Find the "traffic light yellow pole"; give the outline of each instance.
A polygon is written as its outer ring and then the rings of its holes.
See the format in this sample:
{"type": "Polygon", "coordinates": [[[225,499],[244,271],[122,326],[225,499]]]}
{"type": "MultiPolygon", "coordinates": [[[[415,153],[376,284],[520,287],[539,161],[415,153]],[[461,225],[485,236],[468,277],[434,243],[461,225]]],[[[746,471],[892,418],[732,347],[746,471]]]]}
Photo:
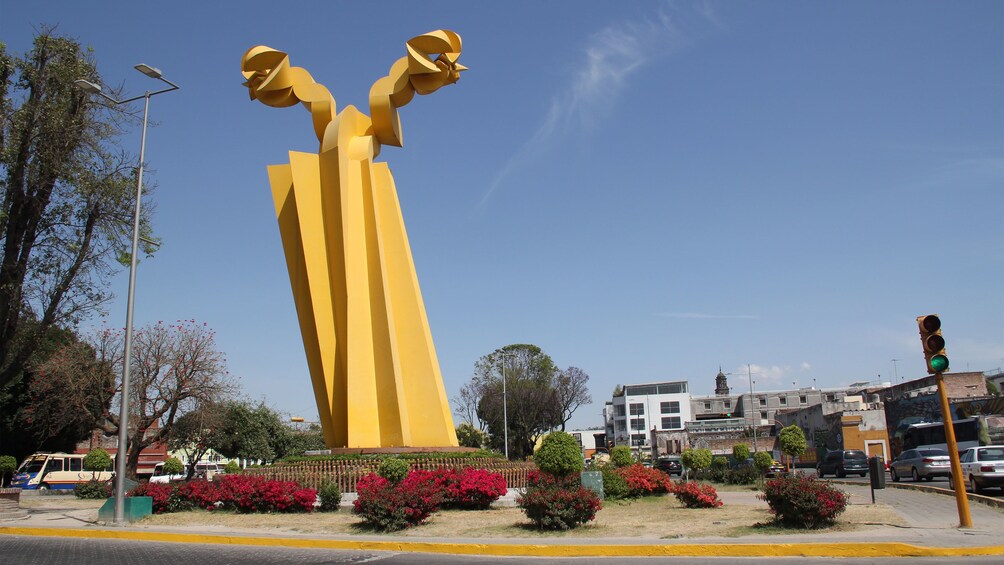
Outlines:
{"type": "Polygon", "coordinates": [[[942,373],[938,372],[935,376],[945,425],[945,431],[947,446],[950,458],[954,489],[961,528],[973,528],[965,485],[965,479],[963,475],[954,431],[953,420],[948,400],[942,373]]]}

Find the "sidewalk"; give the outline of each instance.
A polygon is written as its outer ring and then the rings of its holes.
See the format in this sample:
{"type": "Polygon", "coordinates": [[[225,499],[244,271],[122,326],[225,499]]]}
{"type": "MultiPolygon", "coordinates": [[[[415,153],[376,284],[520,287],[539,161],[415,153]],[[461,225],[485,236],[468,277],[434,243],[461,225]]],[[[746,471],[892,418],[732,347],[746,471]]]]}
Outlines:
{"type": "MultiPolygon", "coordinates": [[[[209,534],[205,528],[131,525],[111,526],[96,521],[97,510],[93,508],[32,510],[26,519],[0,521],[0,534],[142,540],[163,542],[297,547],[354,550],[494,555],[501,556],[730,556],[736,557],[771,556],[893,557],[922,556],[1004,555],[1004,510],[972,502],[970,506],[974,529],[958,529],[958,514],[954,497],[914,488],[888,488],[876,492],[876,501],[889,506],[905,520],[906,527],[877,523],[865,530],[845,532],[813,532],[773,535],[668,539],[624,538],[578,538],[572,533],[561,537],[528,539],[516,538],[481,540],[383,535],[326,535],[215,528],[209,534]]],[[[867,485],[840,484],[853,505],[871,505],[871,495],[867,485]]],[[[766,505],[751,492],[720,492],[725,505],[766,505]]],[[[512,505],[513,492],[500,503],[512,505]]]]}

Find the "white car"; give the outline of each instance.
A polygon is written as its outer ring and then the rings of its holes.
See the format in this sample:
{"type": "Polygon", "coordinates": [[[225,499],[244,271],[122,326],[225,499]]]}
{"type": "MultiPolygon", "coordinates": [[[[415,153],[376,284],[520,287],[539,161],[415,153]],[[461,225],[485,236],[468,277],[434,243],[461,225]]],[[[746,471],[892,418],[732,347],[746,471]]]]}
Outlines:
{"type": "Polygon", "coordinates": [[[1004,489],[1004,444],[994,446],[984,446],[970,448],[963,453],[960,460],[963,476],[967,486],[975,493],[982,493],[986,487],[999,487],[1004,489]]]}

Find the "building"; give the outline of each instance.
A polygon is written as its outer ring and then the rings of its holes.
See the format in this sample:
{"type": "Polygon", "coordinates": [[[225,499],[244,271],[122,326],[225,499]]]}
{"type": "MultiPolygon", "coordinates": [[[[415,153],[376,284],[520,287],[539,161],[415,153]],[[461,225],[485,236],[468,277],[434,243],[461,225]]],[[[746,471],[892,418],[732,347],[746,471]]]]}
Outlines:
{"type": "Polygon", "coordinates": [[[829,451],[841,449],[860,449],[870,456],[880,456],[887,460],[891,457],[890,444],[886,426],[884,405],[873,394],[844,395],[839,401],[825,401],[816,405],[777,412],[777,423],[783,427],[795,425],[802,429],[806,436],[807,450],[800,458],[801,463],[812,464],[829,451]]]}
{"type": "Polygon", "coordinates": [[[591,429],[571,430],[567,432],[575,438],[578,442],[582,451],[584,458],[589,459],[595,454],[598,448],[606,449],[606,437],[605,430],[601,428],[589,428],[591,429]]]}
{"type": "Polygon", "coordinates": [[[683,432],[685,422],[691,420],[691,399],[687,381],[669,381],[641,384],[621,385],[610,402],[606,403],[604,410],[608,443],[611,438],[614,445],[630,445],[633,450],[651,448],[651,436],[656,432],[683,432]]]}

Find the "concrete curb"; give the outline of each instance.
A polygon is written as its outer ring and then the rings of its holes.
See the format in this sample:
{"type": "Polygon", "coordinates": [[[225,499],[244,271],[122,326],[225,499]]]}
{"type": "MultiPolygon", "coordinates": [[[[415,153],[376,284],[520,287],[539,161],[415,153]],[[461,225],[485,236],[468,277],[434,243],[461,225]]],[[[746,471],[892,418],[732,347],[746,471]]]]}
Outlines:
{"type": "Polygon", "coordinates": [[[384,541],[275,537],[128,531],[124,530],[17,527],[0,527],[0,535],[108,539],[178,543],[265,546],[366,551],[385,551],[439,554],[546,557],[669,557],[674,556],[707,557],[919,557],[1003,556],[1004,546],[956,547],[922,547],[898,542],[854,543],[711,544],[608,544],[586,545],[507,543],[461,543],[390,540],[384,541]]]}

